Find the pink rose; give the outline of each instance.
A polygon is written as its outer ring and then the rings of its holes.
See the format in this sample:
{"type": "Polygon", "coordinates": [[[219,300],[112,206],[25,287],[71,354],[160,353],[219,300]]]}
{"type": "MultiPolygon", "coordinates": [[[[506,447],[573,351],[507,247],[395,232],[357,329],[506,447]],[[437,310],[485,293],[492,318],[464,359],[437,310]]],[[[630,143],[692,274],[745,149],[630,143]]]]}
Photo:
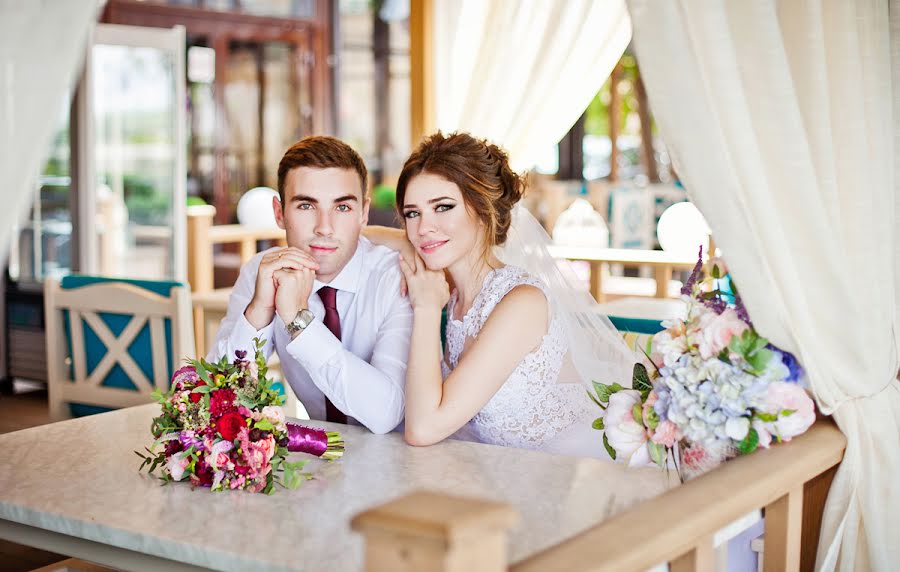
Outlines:
{"type": "Polygon", "coordinates": [[[805,432],[815,422],[815,411],[813,402],[804,389],[795,383],[783,382],[770,382],[766,397],[766,409],[768,413],[779,414],[778,419],[771,424],[774,428],[773,433],[780,436],[782,440],[788,441],[792,438],[805,432]],[[783,410],[789,410],[794,412],[788,415],[779,415],[783,410]]]}
{"type": "Polygon", "coordinates": [[[654,443],[670,448],[674,446],[674,444],[682,439],[683,435],[679,428],[673,423],[667,420],[658,425],[651,438],[654,443]]]}
{"type": "Polygon", "coordinates": [[[748,325],[738,317],[737,313],[733,309],[729,308],[720,314],[713,312],[705,312],[700,318],[697,334],[699,338],[698,342],[700,355],[705,359],[716,356],[729,345],[732,337],[741,334],[748,329],[748,325]]]}
{"type": "Polygon", "coordinates": [[[640,393],[636,390],[622,390],[610,395],[609,402],[604,418],[605,434],[610,445],[616,452],[616,460],[628,463],[629,466],[642,466],[650,463],[649,453],[646,447],[647,436],[642,422],[634,419],[633,410],[635,405],[640,407],[641,403],[640,393]]]}

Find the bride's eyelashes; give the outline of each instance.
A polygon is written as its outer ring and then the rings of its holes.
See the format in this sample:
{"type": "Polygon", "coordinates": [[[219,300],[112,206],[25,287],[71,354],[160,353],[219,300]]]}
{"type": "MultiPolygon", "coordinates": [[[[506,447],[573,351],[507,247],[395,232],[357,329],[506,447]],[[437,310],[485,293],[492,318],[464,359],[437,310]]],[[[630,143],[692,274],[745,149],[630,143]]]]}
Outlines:
{"type": "MultiPolygon", "coordinates": [[[[435,205],[434,210],[439,213],[449,211],[456,207],[456,204],[448,203],[443,204],[439,204],[435,205]]],[[[404,218],[409,219],[415,218],[419,216],[420,212],[416,210],[411,209],[404,211],[403,216],[404,218]]]]}

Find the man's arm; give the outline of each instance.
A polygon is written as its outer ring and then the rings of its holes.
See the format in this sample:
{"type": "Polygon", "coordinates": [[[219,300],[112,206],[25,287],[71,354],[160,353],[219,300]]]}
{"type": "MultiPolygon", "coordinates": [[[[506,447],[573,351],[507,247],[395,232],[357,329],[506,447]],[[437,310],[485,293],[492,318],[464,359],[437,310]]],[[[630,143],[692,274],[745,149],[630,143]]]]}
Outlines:
{"type": "Polygon", "coordinates": [[[317,387],[344,413],[355,418],[375,434],[382,434],[393,430],[403,419],[405,402],[404,393],[406,367],[412,327],[412,311],[407,298],[398,296],[401,275],[398,270],[387,272],[379,282],[366,284],[366,288],[375,288],[384,296],[383,301],[389,306],[384,319],[379,325],[371,361],[367,362],[346,349],[321,321],[315,320],[287,346],[288,353],[304,367],[317,387]]]}

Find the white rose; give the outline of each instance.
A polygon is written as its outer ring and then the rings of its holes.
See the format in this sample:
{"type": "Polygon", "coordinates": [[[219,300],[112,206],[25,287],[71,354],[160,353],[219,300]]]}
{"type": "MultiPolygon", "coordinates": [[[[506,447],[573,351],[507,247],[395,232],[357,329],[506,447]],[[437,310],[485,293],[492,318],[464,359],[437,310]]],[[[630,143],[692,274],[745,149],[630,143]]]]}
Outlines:
{"type": "Polygon", "coordinates": [[[605,434],[610,445],[616,452],[616,461],[627,462],[629,466],[638,466],[649,464],[649,454],[646,447],[647,436],[642,421],[634,419],[632,412],[635,405],[641,406],[640,393],[636,390],[621,390],[611,395],[604,418],[605,434]]]}
{"type": "Polygon", "coordinates": [[[741,441],[745,438],[749,431],[750,425],[750,420],[745,417],[738,417],[736,418],[730,418],[726,421],[725,426],[726,433],[728,437],[736,441],[741,441]]]}

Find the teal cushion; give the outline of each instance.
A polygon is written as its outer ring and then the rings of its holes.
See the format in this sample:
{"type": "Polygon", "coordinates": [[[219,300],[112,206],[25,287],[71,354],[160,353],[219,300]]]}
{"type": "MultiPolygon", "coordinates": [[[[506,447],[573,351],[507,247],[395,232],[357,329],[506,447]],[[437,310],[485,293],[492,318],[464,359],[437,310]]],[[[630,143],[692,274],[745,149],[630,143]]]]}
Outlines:
{"type": "MultiPolygon", "coordinates": [[[[180,282],[136,280],[80,275],[69,275],[62,279],[60,285],[63,290],[70,290],[94,284],[114,282],[130,284],[168,298],[174,287],[183,286],[180,282]]],[[[138,367],[152,383],[155,374],[152,361],[152,344],[149,324],[147,322],[128,347],[128,353],[138,367]]],[[[90,326],[86,322],[82,322],[86,359],[86,370],[89,376],[107,353],[107,348],[90,326]]],[[[101,382],[102,386],[136,390],[135,385],[117,362],[101,382]]],[[[100,313],[99,317],[115,337],[119,335],[133,318],[131,314],[100,313]]],[[[73,403],[69,405],[73,416],[82,416],[105,412],[110,408],[73,403]]],[[[166,355],[171,356],[173,351],[170,319],[164,319],[166,355]]],[[[67,346],[71,356],[71,328],[68,312],[64,310],[63,315],[67,346]]],[[[167,360],[166,378],[171,379],[172,374],[171,361],[167,360]]]]}
{"type": "Polygon", "coordinates": [[[608,317],[619,332],[631,332],[641,334],[654,334],[663,330],[662,321],[649,319],[620,317],[610,315],[608,317]]]}

